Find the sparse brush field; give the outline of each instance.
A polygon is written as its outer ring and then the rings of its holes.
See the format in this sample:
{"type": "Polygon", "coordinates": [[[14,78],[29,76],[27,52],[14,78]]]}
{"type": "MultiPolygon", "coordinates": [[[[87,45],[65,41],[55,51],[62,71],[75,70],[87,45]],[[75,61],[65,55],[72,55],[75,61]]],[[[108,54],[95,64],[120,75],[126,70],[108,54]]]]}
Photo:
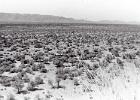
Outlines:
{"type": "Polygon", "coordinates": [[[56,24],[50,23],[52,24],[1,24],[0,27],[0,100],[140,100],[140,34],[140,26],[136,25],[122,25],[88,24],[69,24],[65,23],[61,24],[56,24]]]}

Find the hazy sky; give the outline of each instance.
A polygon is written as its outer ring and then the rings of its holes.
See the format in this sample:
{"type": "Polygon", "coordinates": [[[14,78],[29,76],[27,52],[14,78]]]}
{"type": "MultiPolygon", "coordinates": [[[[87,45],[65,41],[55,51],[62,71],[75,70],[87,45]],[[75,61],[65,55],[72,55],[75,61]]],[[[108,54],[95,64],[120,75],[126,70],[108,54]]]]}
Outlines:
{"type": "Polygon", "coordinates": [[[30,13],[52,15],[62,16],[67,17],[71,17],[75,18],[80,19],[97,20],[113,20],[132,21],[140,21],[140,0],[0,0],[0,12],[11,13],[30,13]]]}

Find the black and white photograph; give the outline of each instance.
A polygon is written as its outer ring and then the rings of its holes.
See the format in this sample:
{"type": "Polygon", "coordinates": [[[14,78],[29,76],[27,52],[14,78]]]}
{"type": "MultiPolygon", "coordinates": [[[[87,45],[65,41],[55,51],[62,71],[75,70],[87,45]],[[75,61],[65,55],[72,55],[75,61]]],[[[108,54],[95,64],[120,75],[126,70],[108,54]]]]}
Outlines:
{"type": "Polygon", "coordinates": [[[0,100],[140,100],[140,0],[0,0],[0,100]]]}

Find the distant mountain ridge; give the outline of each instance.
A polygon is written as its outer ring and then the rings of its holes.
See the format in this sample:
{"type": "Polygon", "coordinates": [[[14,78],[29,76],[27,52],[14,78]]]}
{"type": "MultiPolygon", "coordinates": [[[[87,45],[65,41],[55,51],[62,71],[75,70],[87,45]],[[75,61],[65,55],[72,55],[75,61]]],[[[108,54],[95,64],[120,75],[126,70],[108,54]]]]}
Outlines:
{"type": "Polygon", "coordinates": [[[48,15],[32,14],[26,14],[10,13],[0,13],[0,23],[88,23],[103,24],[140,24],[140,22],[131,22],[117,21],[103,20],[99,21],[95,21],[81,20],[76,19],[72,18],[67,18],[58,16],[48,15]]]}
{"type": "Polygon", "coordinates": [[[113,20],[115,21],[107,20],[100,20],[102,21],[98,21],[97,23],[106,24],[133,24],[140,25],[140,22],[132,21],[127,22],[125,21],[113,20]]]}
{"type": "Polygon", "coordinates": [[[20,23],[20,22],[23,23],[21,22],[27,23],[31,23],[33,22],[36,23],[34,22],[39,23],[91,23],[91,21],[82,20],[78,20],[71,18],[67,18],[58,16],[46,15],[32,14],[25,14],[11,13],[0,13],[0,22],[8,22],[6,23],[10,22],[9,23],[13,22],[17,23],[15,22],[20,23]]]}

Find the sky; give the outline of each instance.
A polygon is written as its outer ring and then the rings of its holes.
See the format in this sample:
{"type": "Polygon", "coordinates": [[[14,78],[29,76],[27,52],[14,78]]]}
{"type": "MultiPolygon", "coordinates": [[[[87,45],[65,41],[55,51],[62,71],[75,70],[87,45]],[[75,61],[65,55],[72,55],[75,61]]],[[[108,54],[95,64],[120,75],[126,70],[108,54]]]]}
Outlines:
{"type": "Polygon", "coordinates": [[[136,21],[140,22],[140,0],[0,0],[0,12],[7,13],[18,13],[31,14],[35,14],[50,15],[61,16],[70,18],[83,19],[95,21],[102,20],[112,20],[131,21],[136,21]]]}

